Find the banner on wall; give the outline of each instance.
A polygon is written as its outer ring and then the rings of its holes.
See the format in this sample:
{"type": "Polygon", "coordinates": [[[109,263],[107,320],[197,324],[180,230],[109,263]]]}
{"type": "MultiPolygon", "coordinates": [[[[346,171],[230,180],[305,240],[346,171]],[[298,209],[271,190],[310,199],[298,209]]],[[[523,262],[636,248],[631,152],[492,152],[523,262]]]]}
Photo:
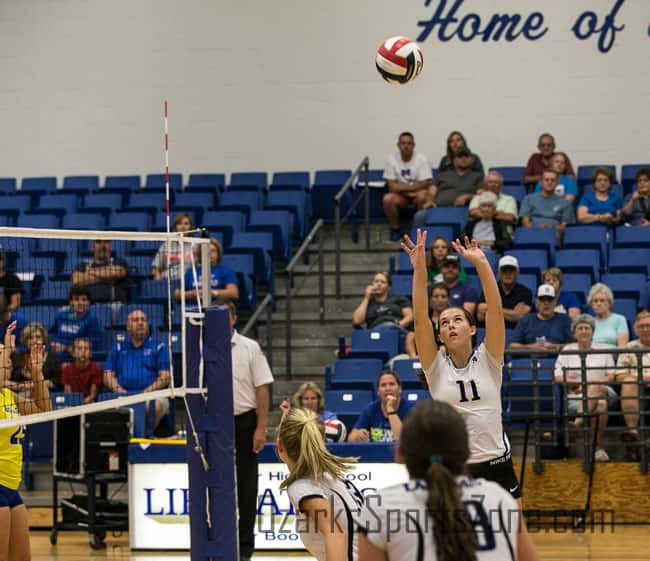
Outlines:
{"type": "MultiPolygon", "coordinates": [[[[186,550],[190,548],[188,478],[187,465],[182,463],[159,464],[147,463],[131,463],[129,467],[129,529],[130,545],[131,549],[186,550]]],[[[295,514],[285,490],[280,490],[280,484],[289,474],[285,465],[277,463],[264,463],[259,465],[259,488],[255,545],[256,550],[283,549],[304,550],[304,546],[295,530],[295,514]]],[[[358,463],[347,476],[363,494],[372,494],[378,489],[409,480],[405,466],[393,463],[358,463]]]]}

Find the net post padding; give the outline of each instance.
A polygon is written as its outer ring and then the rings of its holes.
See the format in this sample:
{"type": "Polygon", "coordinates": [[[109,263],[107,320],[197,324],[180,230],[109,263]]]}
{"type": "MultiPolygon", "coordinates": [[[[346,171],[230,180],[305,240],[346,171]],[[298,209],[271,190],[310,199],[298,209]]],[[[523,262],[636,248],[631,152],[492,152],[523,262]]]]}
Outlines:
{"type": "Polygon", "coordinates": [[[193,439],[188,437],[188,461],[190,489],[190,528],[192,561],[206,561],[211,558],[224,559],[238,559],[237,505],[235,468],[233,390],[229,312],[227,307],[206,308],[202,333],[200,328],[187,321],[187,377],[188,387],[195,387],[199,379],[200,348],[199,339],[203,333],[203,357],[207,390],[207,405],[201,395],[187,395],[187,401],[190,415],[195,419],[200,443],[207,455],[208,470],[206,470],[193,439]]]}

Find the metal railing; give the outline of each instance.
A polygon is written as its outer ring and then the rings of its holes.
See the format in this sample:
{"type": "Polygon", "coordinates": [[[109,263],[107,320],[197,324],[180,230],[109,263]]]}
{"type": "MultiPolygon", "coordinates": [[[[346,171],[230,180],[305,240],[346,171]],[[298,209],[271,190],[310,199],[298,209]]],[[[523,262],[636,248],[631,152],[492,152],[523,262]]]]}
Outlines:
{"type": "Polygon", "coordinates": [[[299,293],[312,270],[315,264],[318,266],[319,286],[318,296],[319,300],[319,319],[322,324],[325,320],[324,277],[323,254],[324,231],[323,230],[324,221],[320,218],[315,224],[285,269],[286,277],[285,334],[285,360],[286,376],[288,380],[292,380],[292,317],[293,297],[299,293]],[[302,282],[298,287],[294,287],[294,270],[300,259],[307,255],[308,247],[318,235],[318,256],[315,263],[310,264],[304,274],[302,282]]]}
{"type": "Polygon", "coordinates": [[[369,159],[366,155],[346,182],[334,197],[335,215],[335,257],[336,295],[337,299],[341,298],[341,227],[353,214],[362,199],[365,201],[364,208],[365,242],[366,250],[370,250],[369,200],[369,183],[368,179],[369,165],[369,159]],[[341,205],[343,197],[350,189],[354,189],[357,179],[363,172],[363,190],[357,193],[345,215],[341,218],[341,205]]]}

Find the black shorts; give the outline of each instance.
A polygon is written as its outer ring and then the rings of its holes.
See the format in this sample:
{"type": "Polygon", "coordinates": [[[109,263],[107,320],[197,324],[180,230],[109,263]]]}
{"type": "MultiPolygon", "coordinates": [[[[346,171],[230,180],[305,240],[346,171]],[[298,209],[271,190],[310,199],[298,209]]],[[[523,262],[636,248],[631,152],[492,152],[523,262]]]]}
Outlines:
{"type": "Polygon", "coordinates": [[[484,462],[472,464],[467,464],[468,471],[473,478],[481,478],[492,481],[497,483],[506,490],[516,499],[521,498],[521,489],[517,478],[514,471],[511,454],[509,453],[501,457],[484,462]]]}
{"type": "Polygon", "coordinates": [[[23,504],[23,502],[17,490],[14,490],[1,485],[0,486],[0,507],[9,507],[10,509],[23,504]]]}

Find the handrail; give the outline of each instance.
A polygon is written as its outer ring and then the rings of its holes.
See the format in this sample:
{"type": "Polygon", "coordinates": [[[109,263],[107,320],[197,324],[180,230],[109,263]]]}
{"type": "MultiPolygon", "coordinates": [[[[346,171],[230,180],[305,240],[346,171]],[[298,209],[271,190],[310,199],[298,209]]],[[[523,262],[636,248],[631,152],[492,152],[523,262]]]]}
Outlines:
{"type": "Polygon", "coordinates": [[[341,220],[341,198],[355,185],[355,181],[363,169],[365,177],[363,196],[365,200],[364,217],[366,245],[366,250],[370,250],[369,204],[369,184],[368,180],[369,160],[368,156],[365,156],[354,170],[352,174],[334,197],[335,215],[335,260],[336,294],[337,299],[341,297],[341,226],[348,218],[357,207],[362,197],[359,197],[353,201],[345,216],[341,220]]]}
{"type": "MultiPolygon", "coordinates": [[[[317,262],[318,266],[319,284],[319,318],[322,323],[325,319],[324,282],[323,251],[323,234],[322,230],[324,223],[323,219],[319,219],[314,225],[296,253],[291,260],[285,269],[286,275],[285,333],[285,366],[287,379],[292,380],[292,299],[299,289],[293,289],[294,277],[294,269],[299,260],[306,252],[309,246],[318,233],[318,258],[317,262]]],[[[305,279],[312,269],[313,265],[305,273],[305,279]]]]}

